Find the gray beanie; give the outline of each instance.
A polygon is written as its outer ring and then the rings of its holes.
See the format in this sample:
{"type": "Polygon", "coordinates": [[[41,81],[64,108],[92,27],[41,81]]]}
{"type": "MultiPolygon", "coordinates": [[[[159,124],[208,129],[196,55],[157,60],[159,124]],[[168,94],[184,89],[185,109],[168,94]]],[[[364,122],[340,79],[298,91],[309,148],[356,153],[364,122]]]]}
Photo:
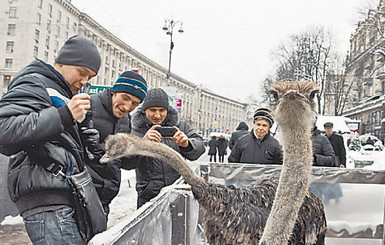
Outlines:
{"type": "Polygon", "coordinates": [[[145,99],[143,103],[143,111],[144,111],[150,107],[163,107],[167,109],[168,109],[169,103],[168,95],[167,94],[163,89],[159,88],[154,88],[149,90],[145,99]]]}
{"type": "Polygon", "coordinates": [[[274,123],[274,120],[272,114],[271,115],[271,110],[267,108],[260,108],[256,110],[253,117],[253,121],[255,122],[257,120],[263,119],[267,121],[270,125],[271,128],[274,123]]]}
{"type": "Polygon", "coordinates": [[[56,63],[61,64],[67,65],[80,66],[88,68],[92,70],[97,74],[99,70],[101,63],[101,58],[97,48],[93,41],[81,35],[76,35],[69,38],[64,44],[59,51],[58,55],[55,60],[56,63]]]}

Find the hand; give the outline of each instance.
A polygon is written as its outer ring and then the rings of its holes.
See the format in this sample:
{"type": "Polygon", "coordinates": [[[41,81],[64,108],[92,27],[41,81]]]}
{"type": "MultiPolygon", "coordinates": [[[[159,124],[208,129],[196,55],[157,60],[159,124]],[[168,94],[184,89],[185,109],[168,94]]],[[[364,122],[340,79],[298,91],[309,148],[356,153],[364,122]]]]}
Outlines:
{"type": "Polygon", "coordinates": [[[157,128],[161,126],[159,125],[153,125],[146,133],[143,138],[149,140],[157,142],[160,142],[162,138],[161,133],[160,135],[159,131],[155,130],[157,128]]]}
{"type": "Polygon", "coordinates": [[[77,120],[85,116],[85,115],[90,108],[90,97],[89,95],[84,93],[79,93],[81,94],[74,95],[67,105],[71,113],[74,120],[77,120]]]}
{"type": "Polygon", "coordinates": [[[186,134],[180,130],[175,126],[173,127],[177,130],[173,137],[171,137],[172,141],[173,139],[177,145],[181,147],[187,147],[189,142],[188,143],[188,138],[186,134]]]}

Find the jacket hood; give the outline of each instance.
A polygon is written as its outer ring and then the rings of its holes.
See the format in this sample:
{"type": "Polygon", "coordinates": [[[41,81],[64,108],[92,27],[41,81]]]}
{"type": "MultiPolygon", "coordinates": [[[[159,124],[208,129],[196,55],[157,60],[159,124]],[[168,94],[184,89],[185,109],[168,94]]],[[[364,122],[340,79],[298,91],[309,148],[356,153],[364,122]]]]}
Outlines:
{"type": "MultiPolygon", "coordinates": [[[[145,113],[143,110],[143,104],[140,104],[132,113],[132,129],[143,133],[147,132],[148,128],[149,130],[153,125],[146,117],[145,113]]],[[[163,126],[175,126],[179,127],[180,121],[179,114],[177,110],[173,106],[169,105],[166,119],[160,124],[163,126]]]]}
{"type": "Polygon", "coordinates": [[[245,130],[248,130],[249,129],[248,125],[244,122],[240,122],[237,128],[235,129],[238,130],[243,130],[241,129],[245,130]]]}
{"type": "Polygon", "coordinates": [[[29,75],[29,74],[38,73],[44,76],[58,84],[61,87],[67,92],[67,96],[71,99],[73,95],[69,85],[64,79],[61,74],[57,71],[50,65],[38,59],[35,59],[35,60],[18,72],[13,79],[9,86],[9,90],[19,78],[22,77],[29,75]]]}

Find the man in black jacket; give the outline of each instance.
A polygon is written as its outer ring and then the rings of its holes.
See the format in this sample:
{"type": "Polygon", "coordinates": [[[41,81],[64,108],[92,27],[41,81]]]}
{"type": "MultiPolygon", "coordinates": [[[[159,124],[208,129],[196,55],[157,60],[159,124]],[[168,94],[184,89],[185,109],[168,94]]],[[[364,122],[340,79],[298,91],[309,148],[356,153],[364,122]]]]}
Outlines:
{"type": "Polygon", "coordinates": [[[326,136],[322,135],[320,131],[318,130],[316,126],[315,125],[312,132],[312,136],[313,160],[313,166],[334,167],[335,165],[335,154],[331,144],[330,143],[326,136]]]}
{"type": "Polygon", "coordinates": [[[100,55],[94,43],[90,40],[79,34],[68,39],[60,50],[53,67],[37,59],[21,70],[13,79],[8,88],[7,93],[0,99],[0,153],[10,156],[8,172],[8,190],[11,198],[15,203],[24,221],[27,232],[33,244],[86,244],[80,234],[74,218],[73,199],[70,188],[65,177],[57,173],[63,173],[68,176],[82,171],[84,157],[82,143],[79,136],[77,120],[82,120],[90,106],[90,96],[84,93],[76,94],[88,80],[97,74],[101,63],[100,55]]]}
{"type": "Polygon", "coordinates": [[[270,129],[274,122],[273,118],[269,109],[265,108],[260,108],[256,110],[253,118],[254,120],[254,129],[249,133],[245,135],[238,139],[231,151],[231,153],[228,159],[229,162],[247,163],[268,164],[282,164],[283,160],[282,151],[281,147],[278,141],[270,135],[270,129]]]}
{"type": "MultiPolygon", "coordinates": [[[[170,106],[167,93],[160,88],[154,88],[148,91],[148,94],[144,101],[133,114],[132,121],[132,134],[148,140],[164,143],[178,152],[184,157],[190,160],[196,160],[204,153],[205,149],[203,140],[189,124],[179,118],[179,114],[174,107],[170,106]],[[176,130],[175,134],[171,137],[164,137],[155,129],[161,126],[173,126],[176,130]]],[[[138,194],[138,208],[151,199],[159,194],[161,189],[166,186],[173,184],[181,175],[164,161],[150,157],[138,157],[129,159],[133,162],[132,168],[136,168],[136,174],[137,182],[136,187],[138,194]]]]}
{"type": "Polygon", "coordinates": [[[84,122],[86,126],[81,128],[84,135],[100,135],[100,137],[96,137],[91,141],[89,136],[86,144],[91,154],[87,154],[86,160],[86,164],[90,166],[89,170],[107,216],[109,213],[109,205],[114,197],[118,194],[121,181],[121,168],[125,168],[126,158],[117,159],[106,164],[100,164],[99,161],[104,153],[104,142],[107,136],[111,134],[122,133],[131,133],[131,117],[129,113],[135,109],[143,100],[147,94],[147,84],[144,78],[136,72],[127,71],[120,75],[111,89],[107,89],[100,93],[91,96],[91,108],[87,114],[87,121],[91,120],[92,123],[84,122]]]}
{"type": "Polygon", "coordinates": [[[236,127],[236,131],[232,133],[229,144],[230,151],[232,149],[238,139],[244,135],[248,133],[249,128],[247,124],[244,122],[240,122],[237,128],[236,127]]]}
{"type": "Polygon", "coordinates": [[[343,137],[334,133],[333,130],[333,123],[329,122],[328,122],[324,124],[324,128],[328,139],[332,146],[335,153],[335,165],[336,167],[345,168],[346,166],[346,152],[344,144],[343,137]]]}

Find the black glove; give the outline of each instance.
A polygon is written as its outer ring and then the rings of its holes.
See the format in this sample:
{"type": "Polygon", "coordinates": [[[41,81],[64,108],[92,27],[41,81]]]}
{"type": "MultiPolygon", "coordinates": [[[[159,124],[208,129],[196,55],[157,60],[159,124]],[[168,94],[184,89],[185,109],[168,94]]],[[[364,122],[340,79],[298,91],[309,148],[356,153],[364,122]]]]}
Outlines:
{"type": "Polygon", "coordinates": [[[95,159],[95,155],[100,155],[100,153],[97,149],[99,148],[97,147],[99,143],[100,137],[98,130],[93,128],[81,127],[81,137],[87,156],[90,160],[94,160],[95,159]]]}

